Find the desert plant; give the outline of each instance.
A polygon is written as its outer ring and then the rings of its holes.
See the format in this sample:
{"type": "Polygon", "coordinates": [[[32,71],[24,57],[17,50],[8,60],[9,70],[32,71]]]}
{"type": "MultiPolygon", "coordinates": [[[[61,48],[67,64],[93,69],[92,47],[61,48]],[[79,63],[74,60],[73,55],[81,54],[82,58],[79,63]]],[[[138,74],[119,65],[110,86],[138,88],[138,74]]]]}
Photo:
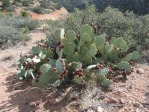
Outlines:
{"type": "Polygon", "coordinates": [[[13,25],[19,28],[23,28],[21,27],[25,28],[23,27],[28,27],[29,30],[33,30],[39,26],[40,24],[40,22],[36,20],[32,20],[28,18],[19,18],[18,20],[13,23],[13,25]]]}
{"type": "Polygon", "coordinates": [[[28,31],[26,27],[24,25],[24,29],[21,27],[19,26],[22,25],[22,21],[19,21],[23,19],[17,17],[13,17],[9,15],[1,14],[0,12],[0,46],[2,47],[6,46],[4,47],[9,47],[7,46],[15,44],[21,41],[25,41],[29,39],[29,37],[27,33],[28,31]]]}
{"type": "Polygon", "coordinates": [[[30,1],[28,0],[23,0],[22,2],[22,6],[24,6],[28,7],[30,3],[30,1]]]}
{"type": "Polygon", "coordinates": [[[100,83],[103,86],[108,86],[112,83],[112,79],[117,76],[121,75],[125,78],[133,71],[130,64],[128,62],[135,60],[139,57],[139,54],[136,50],[132,53],[127,54],[128,48],[129,48],[126,44],[122,37],[117,38],[113,37],[109,41],[106,34],[99,35],[101,36],[96,35],[94,27],[92,27],[87,24],[81,27],[78,34],[71,30],[66,31],[65,33],[64,29],[60,29],[56,30],[55,35],[56,40],[54,48],[45,44],[39,44],[37,46],[32,47],[31,54],[23,56],[19,59],[19,66],[18,64],[19,70],[17,76],[20,80],[27,79],[32,79],[33,85],[40,87],[50,84],[56,87],[61,85],[63,82],[72,81],[78,84],[87,84],[89,80],[93,80],[100,83]]]}
{"type": "Polygon", "coordinates": [[[5,8],[10,6],[10,1],[8,0],[1,0],[2,2],[2,9],[6,9],[5,8]]]}
{"type": "Polygon", "coordinates": [[[65,29],[71,29],[75,31],[75,32],[79,32],[79,30],[83,23],[84,24],[96,24],[96,25],[98,28],[97,33],[99,34],[106,33],[109,37],[118,36],[122,36],[125,41],[130,48],[131,51],[139,48],[140,50],[143,49],[148,48],[149,36],[148,37],[149,28],[149,24],[148,23],[149,17],[148,15],[142,16],[138,16],[133,13],[128,11],[124,13],[119,10],[115,8],[107,7],[104,12],[100,13],[96,12],[96,10],[95,6],[88,6],[85,10],[81,10],[75,9],[75,12],[71,13],[67,19],[66,18],[65,29]],[[75,17],[78,16],[78,18],[75,17]]]}
{"type": "Polygon", "coordinates": [[[56,9],[58,9],[58,10],[62,7],[60,3],[56,3],[54,4],[56,9]]]}
{"type": "Polygon", "coordinates": [[[23,17],[29,17],[29,13],[27,11],[23,10],[22,9],[21,14],[23,17]]]}
{"type": "Polygon", "coordinates": [[[37,6],[33,8],[33,11],[38,14],[42,14],[42,10],[41,6],[37,6]]]}

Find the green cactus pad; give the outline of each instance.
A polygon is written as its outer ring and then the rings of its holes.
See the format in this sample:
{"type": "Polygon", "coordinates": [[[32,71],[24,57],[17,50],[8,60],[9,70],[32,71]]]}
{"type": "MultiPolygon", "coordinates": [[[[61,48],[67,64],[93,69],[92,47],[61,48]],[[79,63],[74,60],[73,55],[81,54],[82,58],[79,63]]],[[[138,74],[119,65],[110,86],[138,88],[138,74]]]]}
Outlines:
{"type": "Polygon", "coordinates": [[[30,58],[27,58],[26,61],[30,62],[34,61],[30,58]]]}
{"type": "Polygon", "coordinates": [[[59,58],[60,59],[56,60],[56,68],[58,73],[62,74],[64,71],[65,63],[63,59],[59,58]]]}
{"type": "Polygon", "coordinates": [[[62,81],[58,80],[56,82],[52,84],[54,87],[59,87],[61,82],[62,81]]]}
{"type": "Polygon", "coordinates": [[[20,63],[24,63],[25,61],[25,60],[22,56],[19,60],[20,63]]]}
{"type": "Polygon", "coordinates": [[[44,54],[46,54],[47,50],[43,47],[39,47],[41,52],[44,54]]]}
{"type": "Polygon", "coordinates": [[[96,36],[96,40],[95,41],[98,48],[101,46],[102,46],[106,43],[106,39],[104,34],[103,34],[99,36],[96,36]]]}
{"type": "Polygon", "coordinates": [[[92,58],[89,52],[88,52],[84,55],[83,60],[84,62],[90,64],[88,63],[92,63],[92,58]]]}
{"type": "Polygon", "coordinates": [[[140,55],[138,51],[134,51],[132,54],[131,60],[135,60],[139,58],[140,56],[140,55]]]}
{"type": "Polygon", "coordinates": [[[102,70],[101,68],[100,74],[105,75],[107,75],[109,73],[109,69],[107,68],[103,68],[102,70]]]}
{"type": "Polygon", "coordinates": [[[122,37],[119,37],[121,38],[117,38],[114,42],[114,45],[118,47],[124,45],[126,45],[126,43],[122,37]]]}
{"type": "Polygon", "coordinates": [[[118,62],[117,68],[121,69],[125,69],[128,73],[131,69],[131,67],[128,62],[123,61],[119,63],[118,62]]]}
{"type": "Polygon", "coordinates": [[[90,37],[93,33],[93,31],[92,27],[87,24],[85,25],[83,25],[80,30],[80,33],[81,35],[87,33],[90,37]]]}
{"type": "Polygon", "coordinates": [[[65,55],[73,55],[75,50],[75,49],[74,45],[66,40],[64,42],[64,49],[63,50],[65,55]]]}
{"type": "Polygon", "coordinates": [[[112,44],[107,45],[105,47],[106,53],[111,53],[113,51],[114,47],[114,45],[112,44]]]}
{"type": "Polygon", "coordinates": [[[46,53],[46,57],[49,58],[53,58],[53,53],[49,48],[46,53]]]}
{"type": "Polygon", "coordinates": [[[127,52],[129,48],[127,45],[123,45],[118,47],[122,50],[119,51],[121,52],[124,53],[122,52],[127,52]]]}
{"type": "Polygon", "coordinates": [[[87,42],[91,41],[91,40],[90,36],[86,33],[85,33],[83,34],[82,34],[80,39],[83,41],[87,42]]]}
{"type": "Polygon", "coordinates": [[[82,63],[81,62],[77,62],[76,65],[75,69],[82,69],[82,63]]]}
{"type": "Polygon", "coordinates": [[[48,73],[51,69],[51,65],[49,64],[43,64],[40,68],[40,72],[44,74],[44,73],[48,73]]]}
{"type": "Polygon", "coordinates": [[[91,57],[95,56],[97,52],[96,45],[95,44],[91,44],[89,52],[91,57]]]}
{"type": "Polygon", "coordinates": [[[127,62],[131,60],[133,54],[131,53],[130,53],[127,55],[126,56],[123,60],[122,58],[123,61],[127,61],[127,62]]]}
{"type": "Polygon", "coordinates": [[[103,81],[102,80],[101,85],[105,87],[109,87],[112,83],[112,81],[108,79],[107,79],[103,81]]]}
{"type": "Polygon", "coordinates": [[[88,48],[86,47],[81,47],[80,52],[82,56],[84,56],[88,50],[88,48]]]}
{"type": "Polygon", "coordinates": [[[98,46],[98,49],[99,51],[102,55],[105,54],[105,50],[104,46],[98,46]]]}
{"type": "Polygon", "coordinates": [[[66,32],[65,37],[69,42],[73,43],[76,38],[76,35],[74,31],[70,30],[66,32]]]}
{"type": "Polygon", "coordinates": [[[115,44],[115,42],[117,38],[116,37],[112,37],[110,41],[111,44],[115,44]]]}
{"type": "Polygon", "coordinates": [[[32,47],[32,53],[35,54],[40,54],[41,50],[40,52],[40,47],[38,46],[34,47],[32,47]]]}
{"type": "Polygon", "coordinates": [[[50,72],[42,74],[41,74],[39,79],[37,80],[39,81],[36,81],[37,79],[32,80],[32,84],[35,86],[40,87],[44,87],[50,83],[50,84],[54,84],[58,79],[59,81],[59,79],[58,75],[54,72],[50,71],[50,72]]]}
{"type": "Polygon", "coordinates": [[[22,80],[24,75],[24,74],[28,73],[23,69],[22,69],[17,72],[17,76],[19,80],[22,80]]]}

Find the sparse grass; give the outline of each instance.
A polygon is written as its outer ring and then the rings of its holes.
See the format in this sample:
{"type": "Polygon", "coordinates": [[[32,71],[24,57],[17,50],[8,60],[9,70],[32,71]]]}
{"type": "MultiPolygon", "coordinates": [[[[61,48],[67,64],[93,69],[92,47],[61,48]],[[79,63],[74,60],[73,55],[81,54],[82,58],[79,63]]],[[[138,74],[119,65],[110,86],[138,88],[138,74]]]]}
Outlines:
{"type": "Polygon", "coordinates": [[[28,31],[34,30],[37,26],[38,28],[39,23],[38,21],[34,21],[29,19],[30,18],[15,17],[8,15],[0,13],[0,48],[4,47],[5,45],[5,48],[9,46],[11,46],[21,41],[25,41],[29,40],[28,31]]]}

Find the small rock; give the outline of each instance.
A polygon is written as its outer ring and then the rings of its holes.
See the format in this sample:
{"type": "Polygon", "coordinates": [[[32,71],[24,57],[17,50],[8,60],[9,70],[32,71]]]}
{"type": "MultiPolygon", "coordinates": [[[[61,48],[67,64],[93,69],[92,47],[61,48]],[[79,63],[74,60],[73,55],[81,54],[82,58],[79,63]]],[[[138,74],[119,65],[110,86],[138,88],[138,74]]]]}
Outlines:
{"type": "Polygon", "coordinates": [[[94,110],[90,109],[88,109],[87,112],[94,112],[94,110]]]}
{"type": "Polygon", "coordinates": [[[36,101],[35,106],[39,106],[39,102],[37,102],[36,101]]]}
{"type": "Polygon", "coordinates": [[[108,98],[108,103],[117,103],[117,100],[114,98],[112,98],[108,97],[107,100],[108,98]]]}
{"type": "Polygon", "coordinates": [[[138,68],[136,72],[139,74],[144,74],[144,70],[142,68],[138,68]]]}
{"type": "Polygon", "coordinates": [[[120,101],[120,104],[125,104],[125,100],[124,99],[120,99],[119,103],[120,101]]]}
{"type": "Polygon", "coordinates": [[[53,98],[51,98],[48,102],[52,105],[57,105],[59,103],[53,98]]]}
{"type": "Polygon", "coordinates": [[[70,99],[73,100],[77,99],[79,97],[79,93],[76,91],[72,91],[74,92],[70,93],[70,99]]]}
{"type": "Polygon", "coordinates": [[[132,105],[135,107],[140,107],[141,104],[137,102],[136,102],[132,105]]]}
{"type": "Polygon", "coordinates": [[[123,90],[119,89],[117,92],[118,95],[122,97],[128,97],[129,95],[125,92],[123,90]]]}
{"type": "Polygon", "coordinates": [[[104,109],[102,107],[98,106],[97,111],[98,112],[104,112],[104,109]]]}
{"type": "Polygon", "coordinates": [[[149,112],[148,108],[144,108],[144,112],[149,112]]]}

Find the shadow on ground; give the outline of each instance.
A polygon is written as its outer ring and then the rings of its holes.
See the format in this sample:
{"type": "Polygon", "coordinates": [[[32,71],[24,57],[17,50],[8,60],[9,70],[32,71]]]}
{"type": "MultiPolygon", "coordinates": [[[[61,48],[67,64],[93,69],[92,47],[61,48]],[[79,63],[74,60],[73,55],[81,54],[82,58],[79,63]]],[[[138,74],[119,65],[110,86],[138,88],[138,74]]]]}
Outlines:
{"type": "Polygon", "coordinates": [[[26,81],[20,82],[16,77],[16,75],[12,75],[12,76],[7,77],[6,82],[7,90],[6,90],[9,94],[11,91],[11,94],[9,96],[10,99],[8,101],[4,102],[2,102],[0,109],[0,110],[7,111],[13,110],[14,112],[15,108],[17,112],[34,112],[39,109],[42,111],[44,111],[49,110],[53,112],[54,111],[62,112],[61,110],[71,103],[65,100],[64,100],[58,104],[54,106],[50,105],[50,103],[48,101],[49,98],[55,96],[45,96],[41,90],[42,89],[36,88],[31,86],[31,82],[26,81]]]}

